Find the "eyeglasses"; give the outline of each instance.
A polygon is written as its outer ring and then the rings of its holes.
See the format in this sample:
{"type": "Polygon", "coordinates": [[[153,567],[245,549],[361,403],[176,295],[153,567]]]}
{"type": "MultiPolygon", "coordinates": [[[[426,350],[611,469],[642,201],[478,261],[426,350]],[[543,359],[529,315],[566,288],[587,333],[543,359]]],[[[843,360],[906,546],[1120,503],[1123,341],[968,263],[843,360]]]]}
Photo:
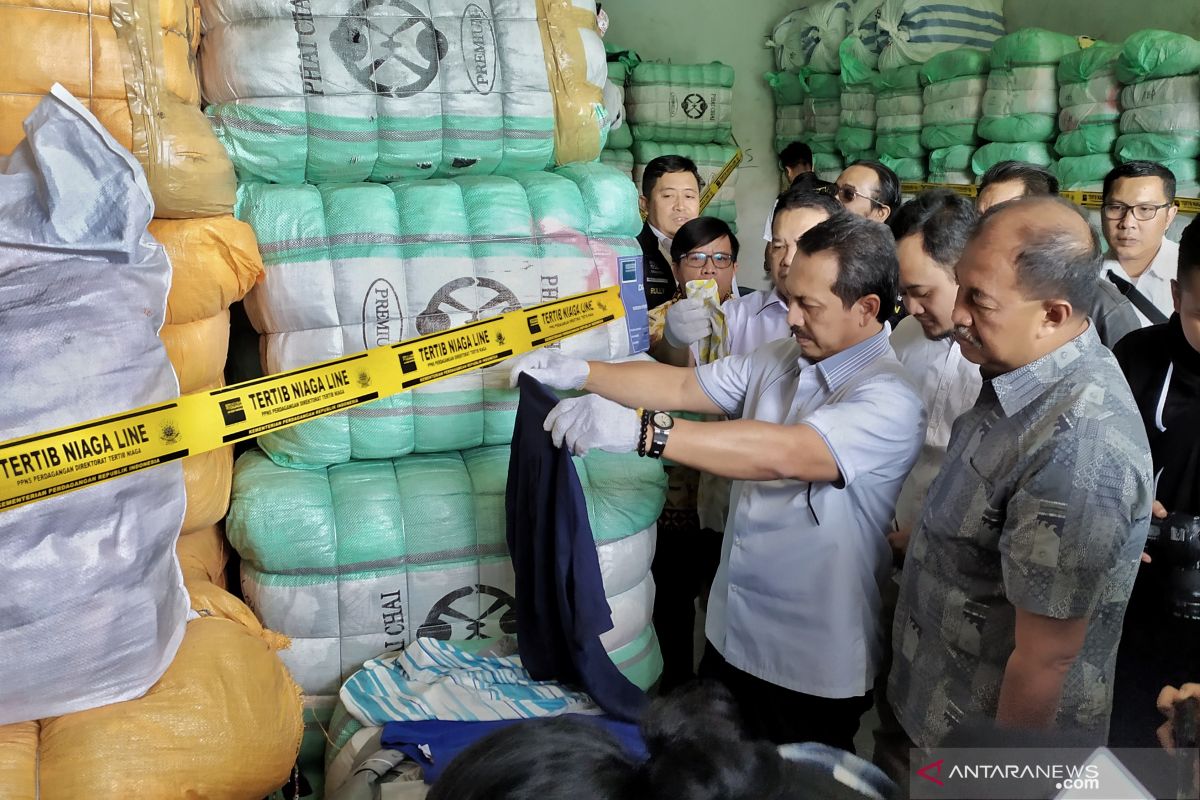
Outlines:
{"type": "Polygon", "coordinates": [[[860,192],[850,186],[834,184],[830,184],[821,188],[821,191],[831,195],[843,205],[847,205],[853,201],[855,197],[860,197],[869,201],[874,206],[884,207],[882,203],[874,198],[860,192]]]}
{"type": "Polygon", "coordinates": [[[1113,221],[1124,220],[1129,212],[1132,211],[1135,219],[1139,221],[1149,221],[1155,218],[1159,211],[1172,205],[1172,203],[1156,204],[1144,204],[1130,205],[1118,202],[1103,204],[1102,211],[1104,218],[1113,221]]]}
{"type": "Polygon", "coordinates": [[[701,252],[689,252],[682,256],[680,262],[685,266],[700,270],[705,268],[710,259],[714,268],[718,270],[723,270],[731,267],[734,263],[734,259],[732,255],[728,253],[716,253],[712,254],[701,252]]]}

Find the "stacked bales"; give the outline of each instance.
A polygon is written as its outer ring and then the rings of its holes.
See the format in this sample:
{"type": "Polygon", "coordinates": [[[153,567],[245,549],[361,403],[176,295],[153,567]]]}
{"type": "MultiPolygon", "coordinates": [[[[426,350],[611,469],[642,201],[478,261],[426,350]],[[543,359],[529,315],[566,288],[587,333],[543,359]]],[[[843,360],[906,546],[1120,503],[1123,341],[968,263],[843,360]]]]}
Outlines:
{"type": "Polygon", "coordinates": [[[608,83],[612,90],[618,94],[620,99],[620,115],[610,126],[604,148],[600,154],[600,161],[613,167],[632,177],[634,166],[632,131],[625,112],[625,98],[629,78],[630,66],[624,59],[617,57],[607,63],[608,83]]]}
{"type": "Polygon", "coordinates": [[[987,51],[1005,34],[1006,26],[1002,0],[883,0],[876,19],[880,49],[877,68],[882,71],[894,70],[907,65],[922,64],[945,52],[961,48],[968,48],[987,51]]]}
{"type": "Polygon", "coordinates": [[[974,183],[971,161],[980,143],[977,128],[982,112],[984,95],[987,90],[987,76],[990,69],[990,53],[978,50],[963,49],[941,53],[922,66],[923,100],[921,143],[929,151],[928,162],[929,180],[936,183],[974,183]]]}
{"type": "Polygon", "coordinates": [[[1115,149],[1116,161],[1150,160],[1162,163],[1175,173],[1183,196],[1194,196],[1197,192],[1197,158],[1200,154],[1200,51],[1200,42],[1185,35],[1148,29],[1134,34],[1125,42],[1116,66],[1117,77],[1122,84],[1120,134],[1115,149]]]}
{"type": "Polygon", "coordinates": [[[1059,157],[1055,168],[1063,189],[1098,189],[1105,176],[1115,165],[1112,153],[1118,136],[1121,113],[1119,102],[1120,86],[1116,76],[1116,63],[1122,51],[1122,47],[1099,43],[1064,56],[1057,69],[1060,108],[1059,121],[1060,132],[1054,148],[1059,157]]]}
{"type": "MultiPolygon", "coordinates": [[[[676,65],[642,62],[633,67],[626,106],[634,140],[634,180],[639,182],[644,169],[652,158],[663,155],[683,155],[696,159],[703,180],[708,181],[719,172],[736,151],[732,134],[733,69],[718,62],[695,65],[676,65]]],[[[736,170],[704,212],[708,215],[719,216],[736,229],[736,170]]]]}
{"type": "Polygon", "coordinates": [[[807,92],[802,103],[803,123],[805,130],[804,140],[811,148],[814,155],[814,169],[823,180],[835,180],[842,170],[845,162],[837,145],[837,135],[841,122],[841,95],[840,82],[837,75],[812,74],[803,78],[807,92]]]}
{"type": "Polygon", "coordinates": [[[910,65],[879,73],[879,94],[877,99],[876,146],[881,162],[893,170],[902,181],[924,181],[927,176],[926,150],[920,141],[923,124],[923,95],[920,65],[910,65]]]}
{"type": "Polygon", "coordinates": [[[983,114],[978,127],[980,137],[988,142],[975,153],[971,168],[980,176],[993,164],[1006,160],[1018,160],[1051,167],[1055,161],[1052,148],[1058,132],[1059,101],[1057,67],[1063,57],[1080,49],[1079,39],[1035,28],[1020,30],[997,41],[991,52],[991,70],[983,103],[983,114]]]}

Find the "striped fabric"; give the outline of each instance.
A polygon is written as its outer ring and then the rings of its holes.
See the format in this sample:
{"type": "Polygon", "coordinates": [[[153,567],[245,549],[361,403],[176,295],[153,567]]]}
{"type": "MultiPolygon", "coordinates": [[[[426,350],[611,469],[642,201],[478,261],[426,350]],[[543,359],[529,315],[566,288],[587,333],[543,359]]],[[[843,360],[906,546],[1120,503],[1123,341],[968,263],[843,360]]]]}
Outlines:
{"type": "Polygon", "coordinates": [[[391,721],[441,720],[446,721],[478,721],[537,718],[569,713],[597,714],[601,711],[586,694],[570,690],[556,683],[534,681],[523,668],[519,656],[494,656],[468,652],[451,642],[428,638],[417,638],[400,654],[370,660],[342,686],[339,695],[348,713],[363,725],[381,725],[391,721]]]}
{"type": "Polygon", "coordinates": [[[1002,0],[953,0],[949,2],[929,2],[925,0],[885,0],[880,10],[878,25],[882,46],[879,62],[879,70],[888,70],[911,64],[924,63],[936,54],[961,47],[987,50],[1006,33],[1002,0]]]}

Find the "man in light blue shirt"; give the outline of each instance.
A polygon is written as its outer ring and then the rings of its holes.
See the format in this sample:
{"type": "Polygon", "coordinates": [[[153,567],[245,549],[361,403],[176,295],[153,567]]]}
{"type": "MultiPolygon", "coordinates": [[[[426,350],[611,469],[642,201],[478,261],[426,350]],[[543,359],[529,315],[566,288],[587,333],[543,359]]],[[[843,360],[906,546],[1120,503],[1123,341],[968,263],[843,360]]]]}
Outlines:
{"type": "Polygon", "coordinates": [[[792,338],[771,342],[747,355],[733,356],[691,370],[658,364],[586,362],[547,349],[525,356],[512,367],[560,389],[585,389],[593,393],[563,401],[547,416],[546,429],[580,455],[592,447],[668,459],[735,480],[719,571],[709,599],[708,649],[700,672],[720,678],[736,695],[751,734],[778,742],[817,741],[851,751],[861,715],[870,705],[870,689],[883,654],[879,614],[880,585],[887,579],[890,555],[886,539],[899,490],[921,447],[924,431],[924,405],[892,352],[884,325],[895,293],[898,270],[892,234],[881,224],[840,213],[804,233],[786,279],[792,338]],[[728,415],[729,421],[703,422],[675,419],[655,407],[728,415]]]}

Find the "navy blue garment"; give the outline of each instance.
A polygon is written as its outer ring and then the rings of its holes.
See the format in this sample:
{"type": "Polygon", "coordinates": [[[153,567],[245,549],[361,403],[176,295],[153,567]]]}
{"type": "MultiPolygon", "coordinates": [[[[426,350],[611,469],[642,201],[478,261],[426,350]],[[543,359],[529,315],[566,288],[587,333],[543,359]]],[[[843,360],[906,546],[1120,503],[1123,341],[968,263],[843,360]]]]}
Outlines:
{"type": "Polygon", "coordinates": [[[512,442],[506,498],[507,542],[516,577],[517,643],[523,665],[533,678],[582,687],[606,713],[621,720],[637,721],[648,702],[645,694],[621,674],[600,643],[599,635],[613,628],[581,484],[567,447],[555,448],[548,433],[543,430],[544,419],[559,400],[553,392],[524,373],[519,378],[520,398],[512,442]]]}
{"type": "MultiPolygon", "coordinates": [[[[533,721],[527,720],[474,721],[474,722],[428,720],[420,721],[388,722],[383,727],[381,742],[384,748],[400,751],[422,766],[424,783],[431,784],[435,782],[449,763],[461,752],[479,740],[499,729],[533,721]]],[[[582,720],[592,723],[614,735],[629,755],[643,762],[648,756],[644,743],[636,725],[604,717],[570,714],[563,717],[582,720]]]]}

